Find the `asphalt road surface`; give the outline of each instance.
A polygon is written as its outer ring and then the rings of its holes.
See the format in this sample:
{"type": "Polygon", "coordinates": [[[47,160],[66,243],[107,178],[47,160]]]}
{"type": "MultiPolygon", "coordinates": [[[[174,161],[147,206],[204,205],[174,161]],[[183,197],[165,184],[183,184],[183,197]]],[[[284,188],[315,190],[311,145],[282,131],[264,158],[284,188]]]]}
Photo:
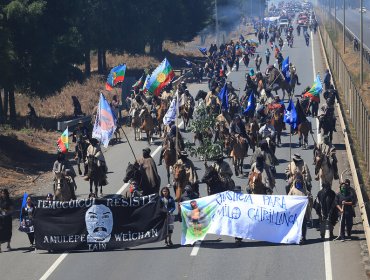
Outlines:
{"type": "MultiPolygon", "coordinates": [[[[180,246],[181,226],[176,222],[173,236],[174,248],[166,248],[163,242],[148,244],[126,250],[120,250],[105,252],[71,252],[50,254],[44,251],[31,252],[28,248],[28,240],[26,235],[17,231],[17,221],[14,221],[13,239],[12,244],[14,251],[0,253],[0,276],[1,280],[10,279],[128,279],[273,279],[366,279],[360,253],[360,242],[365,239],[358,216],[355,221],[354,240],[344,242],[334,241],[321,241],[319,233],[315,228],[308,228],[307,245],[283,245],[244,239],[242,247],[236,247],[232,237],[208,235],[204,241],[190,247],[180,246]]],[[[304,87],[312,85],[315,73],[324,71],[324,66],[321,47],[318,36],[312,34],[310,47],[306,47],[303,37],[296,37],[293,48],[283,48],[283,56],[290,55],[290,61],[296,65],[301,85],[296,89],[296,93],[300,93],[304,87]]],[[[135,161],[126,141],[106,149],[105,154],[109,169],[108,179],[110,184],[104,188],[104,194],[122,193],[126,187],[122,182],[128,162],[135,161]]],[[[283,145],[275,152],[281,164],[277,168],[277,177],[275,194],[285,194],[285,178],[284,171],[290,159],[289,136],[285,133],[282,139],[283,145]]],[[[309,138],[310,150],[303,150],[297,147],[298,137],[292,136],[292,154],[300,153],[308,165],[313,175],[312,154],[313,139],[309,138]]],[[[341,171],[348,166],[343,140],[340,134],[336,132],[334,141],[336,145],[341,171]]],[[[228,80],[232,81],[235,88],[244,88],[245,83],[244,76],[246,72],[245,66],[241,64],[239,71],[230,73],[228,80]]],[[[142,148],[147,146],[145,141],[134,141],[132,130],[128,127],[126,131],[136,154],[140,158],[142,148]]],[[[89,189],[87,184],[80,176],[77,180],[78,188],[77,193],[80,198],[88,197],[89,189]]],[[[199,89],[207,90],[207,83],[189,85],[190,92],[195,95],[199,89]]],[[[160,139],[157,139],[156,144],[151,146],[153,158],[158,163],[160,139]]],[[[200,178],[203,174],[204,166],[200,160],[193,159],[200,178]]],[[[163,187],[166,183],[166,171],[162,165],[159,169],[163,187]]],[[[247,179],[233,177],[234,181],[245,189],[247,179]]],[[[319,182],[313,181],[313,196],[319,189],[319,182]]],[[[317,140],[316,119],[312,119],[316,142],[317,140]]],[[[249,157],[245,159],[246,167],[245,172],[249,171],[249,157]]],[[[201,196],[206,195],[205,185],[201,185],[201,196]]],[[[266,48],[264,44],[257,49],[263,54],[266,48]]],[[[192,138],[191,133],[182,133],[188,139],[192,138]]],[[[332,188],[338,190],[337,180],[332,188]]],[[[336,226],[335,235],[339,231],[336,226]]],[[[314,221],[318,218],[313,214],[314,221]]],[[[263,69],[267,65],[263,62],[263,69]]]]}

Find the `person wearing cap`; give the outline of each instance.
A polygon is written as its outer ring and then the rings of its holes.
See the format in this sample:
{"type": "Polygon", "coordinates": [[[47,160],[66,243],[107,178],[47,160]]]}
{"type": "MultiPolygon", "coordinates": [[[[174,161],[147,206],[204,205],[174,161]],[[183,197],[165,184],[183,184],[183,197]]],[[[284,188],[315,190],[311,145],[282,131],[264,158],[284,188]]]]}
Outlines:
{"type": "MultiPolygon", "coordinates": [[[[99,141],[95,138],[90,139],[90,144],[87,150],[87,164],[91,163],[96,161],[96,163],[100,171],[101,177],[101,181],[102,185],[106,185],[107,183],[107,175],[108,169],[104,155],[101,149],[99,141]]],[[[88,168],[88,171],[87,176],[84,177],[84,180],[88,181],[92,176],[91,172],[92,172],[91,168],[88,168]]],[[[92,192],[92,189],[90,189],[90,192],[92,192]]]]}
{"type": "Polygon", "coordinates": [[[300,242],[301,246],[305,241],[306,243],[307,222],[308,222],[311,216],[312,205],[313,203],[312,196],[308,189],[307,188],[302,174],[298,172],[298,173],[295,174],[290,191],[286,194],[291,195],[300,196],[304,196],[308,197],[309,202],[307,206],[305,214],[302,225],[302,234],[300,242]]]}
{"type": "Polygon", "coordinates": [[[67,184],[70,188],[71,195],[72,199],[76,199],[75,192],[77,188],[75,181],[76,174],[73,168],[68,160],[66,160],[65,156],[62,152],[58,152],[57,154],[57,158],[53,165],[54,181],[54,190],[56,190],[57,178],[57,173],[63,173],[64,176],[69,176],[71,179],[71,183],[67,184]]]}
{"type": "Polygon", "coordinates": [[[87,127],[85,126],[83,121],[79,119],[77,128],[73,131],[72,138],[72,142],[76,143],[77,144],[82,141],[87,141],[89,138],[89,131],[87,127]]]}
{"type": "Polygon", "coordinates": [[[214,169],[217,171],[222,182],[229,184],[233,175],[233,174],[232,170],[230,166],[224,159],[223,155],[220,152],[215,158],[215,162],[213,165],[214,169]]]}
{"type": "Polygon", "coordinates": [[[252,164],[251,169],[249,174],[249,178],[254,173],[261,173],[262,181],[263,186],[267,189],[267,193],[273,194],[272,193],[275,186],[275,179],[272,173],[271,172],[270,166],[266,164],[263,155],[258,155],[256,158],[256,162],[252,164]]]}
{"type": "Polygon", "coordinates": [[[336,195],[336,207],[339,212],[341,216],[340,221],[340,240],[343,241],[345,240],[345,230],[346,230],[348,238],[352,238],[351,237],[353,222],[353,217],[355,216],[354,207],[353,207],[357,202],[357,198],[354,190],[350,186],[350,181],[351,180],[347,179],[341,183],[339,191],[336,195]]]}
{"type": "MultiPolygon", "coordinates": [[[[316,165],[318,162],[318,160],[322,160],[325,156],[327,161],[328,160],[333,171],[332,173],[325,174],[326,180],[327,181],[332,182],[333,179],[338,180],[339,178],[337,163],[336,150],[334,145],[330,142],[330,138],[329,135],[325,135],[322,137],[322,141],[317,147],[316,145],[313,151],[314,157],[314,164],[316,165]]],[[[316,181],[317,179],[318,181],[322,174],[322,168],[315,168],[316,181]]]]}
{"type": "Polygon", "coordinates": [[[188,185],[195,186],[198,182],[198,175],[196,171],[195,167],[193,163],[188,157],[188,155],[186,151],[181,151],[179,157],[179,158],[173,167],[175,186],[178,191],[176,191],[176,199],[178,202],[181,195],[178,190],[183,190],[186,185],[188,185]],[[183,169],[184,173],[182,171],[183,169]]]}
{"type": "Polygon", "coordinates": [[[296,174],[301,174],[303,178],[304,183],[307,188],[308,191],[310,192],[312,188],[312,178],[307,164],[305,163],[300,154],[294,154],[292,161],[290,162],[286,168],[285,172],[288,184],[286,187],[286,193],[288,193],[292,185],[295,178],[296,174]]]}
{"type": "Polygon", "coordinates": [[[144,148],[143,151],[143,157],[137,160],[137,163],[142,167],[145,172],[146,176],[147,177],[142,179],[148,183],[146,191],[145,189],[143,195],[156,194],[160,193],[159,192],[160,187],[161,179],[158,173],[156,165],[154,159],[150,156],[151,150],[152,149],[148,148],[144,148]]]}

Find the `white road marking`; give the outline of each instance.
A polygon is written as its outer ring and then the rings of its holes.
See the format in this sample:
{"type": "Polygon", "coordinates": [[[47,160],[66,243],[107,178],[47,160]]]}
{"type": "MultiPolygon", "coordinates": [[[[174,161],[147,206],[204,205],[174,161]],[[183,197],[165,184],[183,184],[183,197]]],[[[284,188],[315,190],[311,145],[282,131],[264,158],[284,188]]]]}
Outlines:
{"type": "Polygon", "coordinates": [[[201,241],[197,241],[194,245],[194,246],[191,252],[190,256],[195,256],[197,255],[201,245],[201,241]]]}
{"type": "MultiPolygon", "coordinates": [[[[330,234],[328,228],[325,233],[324,249],[325,267],[325,279],[328,280],[332,280],[332,270],[331,259],[330,240],[329,241],[330,234]]],[[[317,71],[316,70],[315,61],[313,41],[313,34],[311,30],[311,47],[312,51],[313,71],[313,76],[315,80],[317,71]]],[[[321,135],[319,130],[318,129],[319,125],[319,121],[316,117],[317,131],[317,140],[319,144],[321,141],[321,135]]],[[[321,184],[321,179],[320,181],[320,186],[321,184]]]]}
{"type": "MultiPolygon", "coordinates": [[[[63,254],[59,256],[59,257],[50,267],[40,279],[41,280],[46,280],[55,270],[68,255],[70,253],[63,253],[63,254]]],[[[118,195],[124,192],[125,190],[129,185],[129,183],[125,183],[116,193],[118,195]]],[[[154,152],[150,155],[153,157],[160,151],[162,147],[160,146],[158,146],[154,152]]],[[[180,124],[179,122],[179,127],[183,125],[183,121],[182,120],[180,124]]],[[[199,251],[199,248],[198,249],[199,251]]]]}
{"type": "Polygon", "coordinates": [[[50,276],[63,260],[67,257],[68,253],[63,253],[63,254],[59,256],[59,257],[45,273],[40,279],[41,280],[45,280],[50,276]]]}

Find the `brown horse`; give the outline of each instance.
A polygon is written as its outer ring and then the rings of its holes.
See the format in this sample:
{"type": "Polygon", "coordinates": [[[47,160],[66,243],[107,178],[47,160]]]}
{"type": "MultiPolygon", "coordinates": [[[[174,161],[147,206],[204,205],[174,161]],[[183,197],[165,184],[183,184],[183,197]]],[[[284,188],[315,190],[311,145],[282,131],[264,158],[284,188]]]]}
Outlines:
{"type": "Polygon", "coordinates": [[[135,141],[140,140],[141,140],[141,132],[140,128],[141,124],[140,111],[139,109],[133,109],[132,112],[132,117],[131,126],[134,130],[134,137],[135,141]]]}
{"type": "Polygon", "coordinates": [[[139,115],[139,116],[142,120],[142,125],[141,123],[140,129],[141,131],[144,130],[146,134],[148,143],[150,146],[152,142],[153,144],[152,136],[154,129],[154,121],[147,107],[144,107],[141,111],[139,115]]]}
{"type": "Polygon", "coordinates": [[[190,110],[189,105],[186,104],[179,107],[179,113],[183,120],[184,126],[184,131],[186,131],[186,127],[188,126],[190,119],[190,110]]]}
{"type": "Polygon", "coordinates": [[[313,134],[312,130],[312,126],[310,122],[307,120],[298,125],[299,146],[300,147],[302,147],[303,144],[303,149],[307,149],[308,145],[308,135],[309,133],[313,134]]]}
{"type": "Polygon", "coordinates": [[[168,182],[169,184],[170,182],[170,169],[176,162],[176,151],[175,142],[169,137],[168,136],[163,147],[163,156],[166,167],[168,182]]]}
{"type": "Polygon", "coordinates": [[[273,67],[268,73],[267,82],[267,88],[271,90],[275,91],[275,92],[277,96],[277,91],[280,89],[282,89],[283,93],[283,101],[285,97],[285,92],[288,92],[290,95],[292,90],[290,84],[286,82],[284,77],[281,73],[277,68],[273,67]]]}
{"type": "Polygon", "coordinates": [[[284,128],[284,124],[283,120],[284,116],[282,109],[279,108],[272,111],[271,112],[272,117],[271,118],[270,123],[274,128],[276,133],[277,139],[277,143],[278,145],[281,144],[281,134],[284,128]]]}
{"type": "Polygon", "coordinates": [[[248,177],[248,183],[250,190],[252,194],[267,194],[267,189],[264,185],[262,181],[262,173],[257,171],[251,171],[248,177]]]}
{"type": "Polygon", "coordinates": [[[168,102],[165,100],[161,100],[159,107],[157,111],[157,117],[158,125],[159,137],[163,136],[162,135],[162,130],[163,119],[168,109],[168,102]]]}
{"type": "Polygon", "coordinates": [[[234,135],[236,136],[227,136],[225,139],[225,147],[227,150],[231,150],[230,156],[232,157],[236,177],[240,175],[239,174],[243,175],[243,165],[244,159],[247,155],[248,144],[246,139],[245,139],[239,135],[234,135]]]}
{"type": "Polygon", "coordinates": [[[68,201],[72,199],[75,199],[73,181],[71,177],[67,175],[65,175],[63,171],[61,172],[55,172],[54,184],[53,189],[54,187],[54,199],[60,201],[68,201]]]}
{"type": "Polygon", "coordinates": [[[246,128],[247,135],[249,136],[250,144],[253,151],[254,152],[257,145],[258,140],[258,136],[259,126],[257,120],[254,118],[247,123],[246,124],[245,128],[246,128]]]}

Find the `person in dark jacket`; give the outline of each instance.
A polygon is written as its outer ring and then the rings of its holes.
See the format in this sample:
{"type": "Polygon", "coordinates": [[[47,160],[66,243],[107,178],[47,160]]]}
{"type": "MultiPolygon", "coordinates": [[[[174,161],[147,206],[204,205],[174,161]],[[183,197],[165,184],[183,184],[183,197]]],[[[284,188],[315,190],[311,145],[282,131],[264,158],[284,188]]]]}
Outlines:
{"type": "Polygon", "coordinates": [[[325,91],[326,91],[330,88],[331,80],[331,75],[329,71],[329,69],[326,69],[324,76],[323,82],[325,86],[325,91]]]}

